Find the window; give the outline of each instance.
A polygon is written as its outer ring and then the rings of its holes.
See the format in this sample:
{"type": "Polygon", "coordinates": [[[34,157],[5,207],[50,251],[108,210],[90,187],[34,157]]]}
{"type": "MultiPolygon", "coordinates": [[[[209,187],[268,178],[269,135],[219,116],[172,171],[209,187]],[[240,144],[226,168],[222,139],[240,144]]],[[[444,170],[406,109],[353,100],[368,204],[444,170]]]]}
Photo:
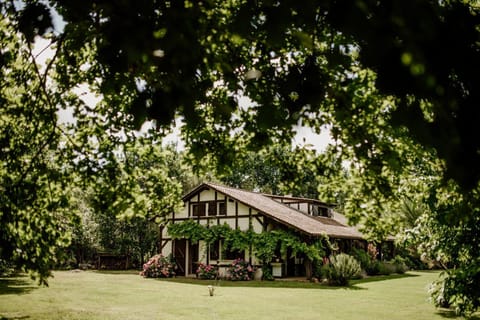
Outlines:
{"type": "Polygon", "coordinates": [[[195,216],[205,216],[206,212],[205,207],[206,207],[205,203],[195,203],[193,204],[192,205],[192,215],[195,216]]]}
{"type": "Polygon", "coordinates": [[[213,261],[220,260],[220,241],[218,240],[211,244],[210,245],[210,260],[213,261]]]}
{"type": "Polygon", "coordinates": [[[225,260],[246,259],[245,258],[245,251],[240,250],[226,249],[225,249],[223,253],[223,256],[225,260]]]}
{"type": "Polygon", "coordinates": [[[317,205],[313,205],[312,208],[312,215],[315,216],[330,217],[330,213],[328,208],[319,206],[317,205]]]}
{"type": "Polygon", "coordinates": [[[239,250],[227,249],[224,245],[223,240],[218,240],[209,245],[209,256],[211,263],[212,263],[219,260],[226,260],[245,259],[245,251],[243,250],[239,250]]]}
{"type": "Polygon", "coordinates": [[[215,201],[211,201],[209,202],[208,203],[208,214],[209,216],[213,216],[217,215],[217,208],[216,203],[215,201]]]}
{"type": "Polygon", "coordinates": [[[219,213],[217,214],[221,215],[225,215],[227,214],[227,210],[226,203],[225,201],[220,201],[222,202],[218,202],[219,209],[219,213]]]}

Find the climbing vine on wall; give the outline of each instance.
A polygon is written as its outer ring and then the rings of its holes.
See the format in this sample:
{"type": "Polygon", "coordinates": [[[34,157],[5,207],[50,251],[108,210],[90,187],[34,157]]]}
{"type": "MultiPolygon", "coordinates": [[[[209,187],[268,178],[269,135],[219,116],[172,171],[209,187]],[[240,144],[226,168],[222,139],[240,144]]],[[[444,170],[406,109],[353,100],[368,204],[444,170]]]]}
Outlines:
{"type": "Polygon", "coordinates": [[[324,235],[311,241],[307,242],[297,234],[289,231],[279,230],[275,230],[268,232],[255,233],[251,228],[245,231],[238,229],[233,229],[226,223],[219,225],[210,226],[202,225],[193,220],[187,220],[177,223],[168,225],[168,231],[172,239],[188,239],[193,242],[197,242],[203,239],[208,245],[218,240],[223,240],[224,247],[235,250],[246,250],[252,246],[255,255],[264,263],[268,263],[272,261],[275,255],[275,251],[279,246],[282,255],[286,254],[289,248],[292,255],[303,254],[311,261],[320,260],[326,253],[326,248],[332,248],[327,235],[324,235]]]}
{"type": "Polygon", "coordinates": [[[170,224],[168,227],[168,231],[172,239],[177,239],[184,238],[189,240],[195,243],[201,240],[205,239],[209,239],[210,234],[206,228],[192,220],[186,220],[180,223],[170,224]]]}

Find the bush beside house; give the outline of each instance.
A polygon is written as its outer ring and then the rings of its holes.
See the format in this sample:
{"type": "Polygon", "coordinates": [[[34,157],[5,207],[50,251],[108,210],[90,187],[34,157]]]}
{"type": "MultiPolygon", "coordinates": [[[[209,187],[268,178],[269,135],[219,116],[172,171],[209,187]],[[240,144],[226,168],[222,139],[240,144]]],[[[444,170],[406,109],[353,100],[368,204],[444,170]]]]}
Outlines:
{"type": "Polygon", "coordinates": [[[218,274],[218,268],[215,266],[208,264],[206,264],[200,263],[198,267],[196,272],[199,279],[206,280],[212,280],[217,278],[218,274]]]}
{"type": "Polygon", "coordinates": [[[252,266],[247,262],[242,259],[237,259],[232,262],[232,263],[227,270],[227,279],[234,281],[246,281],[253,280],[254,276],[254,270],[252,266]]]}
{"type": "Polygon", "coordinates": [[[148,262],[143,265],[143,270],[140,275],[147,278],[167,278],[175,276],[175,264],[170,257],[165,257],[162,255],[155,255],[148,260],[148,262]]]}

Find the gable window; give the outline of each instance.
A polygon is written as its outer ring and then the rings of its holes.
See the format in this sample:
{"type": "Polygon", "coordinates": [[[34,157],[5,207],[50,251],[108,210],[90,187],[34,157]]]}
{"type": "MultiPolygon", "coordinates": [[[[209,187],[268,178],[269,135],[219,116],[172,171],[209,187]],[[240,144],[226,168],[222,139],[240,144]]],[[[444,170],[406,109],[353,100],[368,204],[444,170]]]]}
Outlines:
{"type": "Polygon", "coordinates": [[[212,201],[208,202],[208,214],[209,216],[213,216],[217,215],[217,206],[215,201],[212,201]]]}
{"type": "Polygon", "coordinates": [[[192,215],[195,216],[205,216],[206,214],[206,204],[204,203],[196,203],[192,204],[192,215]]]}
{"type": "Polygon", "coordinates": [[[227,214],[227,210],[226,203],[225,201],[222,201],[218,202],[219,211],[218,212],[219,215],[225,215],[227,214]]]}

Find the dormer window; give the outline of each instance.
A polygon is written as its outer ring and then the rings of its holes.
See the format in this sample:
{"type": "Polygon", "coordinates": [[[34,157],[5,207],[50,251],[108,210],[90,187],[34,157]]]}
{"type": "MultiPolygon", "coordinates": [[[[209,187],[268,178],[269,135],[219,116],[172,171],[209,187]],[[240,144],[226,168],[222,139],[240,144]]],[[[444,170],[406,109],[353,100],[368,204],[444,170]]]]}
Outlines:
{"type": "Polygon", "coordinates": [[[317,205],[312,205],[312,215],[314,216],[327,217],[331,217],[330,209],[329,208],[317,205]]]}

